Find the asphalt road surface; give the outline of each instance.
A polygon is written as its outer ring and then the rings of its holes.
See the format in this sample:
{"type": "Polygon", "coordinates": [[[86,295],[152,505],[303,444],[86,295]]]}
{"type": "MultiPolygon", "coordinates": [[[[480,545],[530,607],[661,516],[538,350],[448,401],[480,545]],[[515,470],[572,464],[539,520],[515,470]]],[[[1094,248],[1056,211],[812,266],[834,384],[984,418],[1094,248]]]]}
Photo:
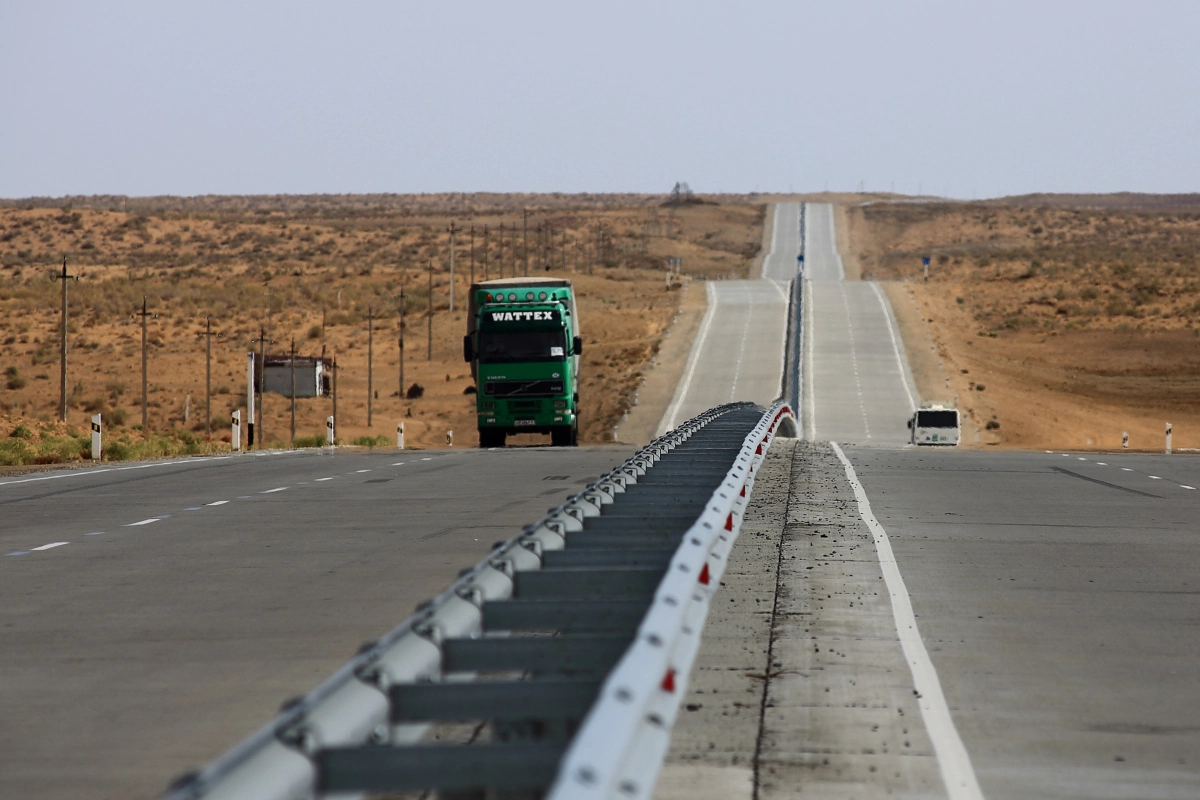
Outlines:
{"type": "Polygon", "coordinates": [[[833,209],[830,205],[809,203],[806,211],[804,351],[803,421],[806,438],[815,441],[833,441],[880,445],[898,445],[908,441],[907,422],[919,401],[888,300],[874,281],[844,281],[844,268],[836,246],[833,209]]]}
{"type": "Polygon", "coordinates": [[[1195,457],[847,448],[848,455],[888,536],[954,719],[986,798],[1200,798],[1200,577],[1200,543],[1195,526],[1200,503],[1200,461],[1195,457]]]}
{"type": "Polygon", "coordinates": [[[771,249],[764,259],[761,280],[708,281],[708,309],[702,321],[676,392],[658,428],[657,436],[709,408],[725,403],[746,400],[767,406],[781,395],[787,324],[789,281],[795,276],[799,249],[799,204],[779,204],[775,206],[774,228],[771,249]]]}
{"type": "Polygon", "coordinates": [[[158,796],[175,775],[204,764],[265,723],[285,699],[308,691],[351,657],[359,645],[391,629],[501,540],[631,454],[630,448],[603,448],[446,451],[304,452],[171,461],[0,478],[0,797],[147,798],[158,796]]]}

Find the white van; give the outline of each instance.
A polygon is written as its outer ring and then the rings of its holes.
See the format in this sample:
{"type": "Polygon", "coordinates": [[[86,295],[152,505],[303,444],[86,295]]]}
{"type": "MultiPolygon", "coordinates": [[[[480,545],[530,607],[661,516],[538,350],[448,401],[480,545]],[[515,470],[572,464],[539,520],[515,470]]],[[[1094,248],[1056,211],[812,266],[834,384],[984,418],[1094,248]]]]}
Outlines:
{"type": "Polygon", "coordinates": [[[956,446],[960,440],[960,419],[958,410],[935,404],[930,404],[918,409],[908,423],[911,432],[910,437],[911,444],[922,446],[956,446]]]}

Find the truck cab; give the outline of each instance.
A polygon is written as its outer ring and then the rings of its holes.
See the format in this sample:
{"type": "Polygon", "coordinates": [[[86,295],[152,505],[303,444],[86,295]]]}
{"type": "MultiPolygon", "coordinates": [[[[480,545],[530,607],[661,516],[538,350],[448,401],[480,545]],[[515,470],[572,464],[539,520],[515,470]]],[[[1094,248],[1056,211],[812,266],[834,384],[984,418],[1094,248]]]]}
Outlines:
{"type": "Polygon", "coordinates": [[[477,283],[471,287],[468,332],[464,339],[464,358],[471,363],[475,386],[480,447],[502,447],[508,435],[523,433],[548,433],[554,446],[574,446],[578,439],[578,369],[582,347],[571,281],[551,278],[516,278],[477,283]]]}
{"type": "Polygon", "coordinates": [[[927,404],[916,410],[908,422],[910,430],[910,443],[919,446],[956,446],[960,441],[960,417],[958,409],[937,404],[927,404]]]}

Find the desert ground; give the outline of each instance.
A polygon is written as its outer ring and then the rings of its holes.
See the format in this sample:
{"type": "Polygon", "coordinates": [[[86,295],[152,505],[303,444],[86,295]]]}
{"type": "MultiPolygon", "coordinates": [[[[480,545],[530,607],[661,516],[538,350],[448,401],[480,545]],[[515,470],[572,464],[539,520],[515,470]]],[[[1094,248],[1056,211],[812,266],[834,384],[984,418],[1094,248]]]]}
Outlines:
{"type": "Polygon", "coordinates": [[[1120,449],[1126,431],[1131,449],[1162,450],[1166,422],[1172,423],[1174,448],[1200,448],[1200,223],[1200,196],[1101,195],[1097,196],[1041,195],[980,202],[872,202],[842,206],[848,273],[895,283],[888,289],[904,332],[910,362],[925,400],[956,400],[971,419],[967,444],[1034,449],[1120,449]],[[927,280],[921,263],[931,258],[927,280]]]}
{"type": "MultiPolygon", "coordinates": [[[[747,276],[760,249],[765,204],[743,197],[672,198],[668,195],[447,195],[152,198],[95,197],[0,201],[0,463],[77,461],[91,413],[104,415],[111,458],[140,457],[228,448],[231,412],[246,405],[246,353],[266,337],[270,354],[321,355],[338,360],[338,441],[394,445],[396,425],[403,420],[409,447],[443,446],[450,430],[456,447],[477,445],[469,366],[460,357],[469,280],[528,274],[561,275],[576,281],[585,343],[580,441],[611,441],[680,302],[680,284],[665,281],[667,257],[682,257],[682,279],[747,276]],[[66,257],[70,281],[68,418],[58,423],[60,284],[50,279],[66,257]],[[148,430],[141,430],[141,306],[144,296],[148,313],[148,430]],[[205,321],[212,324],[212,436],[205,435],[205,321]],[[450,312],[450,225],[458,229],[455,238],[454,312],[450,312]],[[368,350],[373,349],[371,425],[367,420],[368,350]],[[404,309],[404,378],[400,377],[401,295],[404,309]],[[415,384],[424,391],[418,399],[406,397],[415,384]]],[[[312,444],[323,438],[330,398],[297,400],[296,441],[312,444]]],[[[265,396],[266,444],[286,447],[291,441],[290,400],[280,394],[265,396]]],[[[549,437],[526,436],[513,443],[541,443],[549,437]]]]}

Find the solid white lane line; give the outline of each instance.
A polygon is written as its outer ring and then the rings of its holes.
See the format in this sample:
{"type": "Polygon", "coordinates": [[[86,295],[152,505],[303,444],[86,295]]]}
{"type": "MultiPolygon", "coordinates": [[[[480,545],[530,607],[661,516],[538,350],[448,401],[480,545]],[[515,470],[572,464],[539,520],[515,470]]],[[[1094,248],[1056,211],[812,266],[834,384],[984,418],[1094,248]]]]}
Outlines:
{"type": "Polygon", "coordinates": [[[906,372],[904,362],[901,356],[890,306],[886,301],[877,282],[872,280],[871,284],[883,310],[885,317],[901,381],[910,405],[910,410],[916,411],[917,406],[912,391],[909,386],[908,376],[906,372]]]}
{"type": "Polygon", "coordinates": [[[136,522],[123,525],[123,527],[144,526],[161,520],[159,517],[154,517],[136,522]]]}
{"type": "Polygon", "coordinates": [[[983,796],[966,749],[953,721],[935,668],[920,636],[910,598],[900,572],[886,532],[872,512],[869,501],[850,461],[837,443],[830,443],[844,466],[846,475],[856,497],[860,515],[871,531],[876,545],[878,558],[892,603],[894,619],[905,657],[910,667],[922,717],[934,748],[943,780],[950,800],[982,800],[983,796]]]}
{"type": "Polygon", "coordinates": [[[661,421],[656,435],[660,436],[675,427],[675,421],[681,406],[689,390],[694,373],[707,339],[717,306],[717,296],[714,283],[710,281],[706,283],[708,307],[704,316],[699,334],[693,345],[688,361],[683,381],[678,385],[674,400],[661,421]]]}
{"type": "MultiPolygon", "coordinates": [[[[804,393],[808,414],[809,433],[807,437],[807,441],[816,441],[817,435],[815,397],[814,385],[815,381],[815,364],[813,360],[815,333],[815,324],[812,316],[813,302],[811,297],[813,289],[813,282],[806,280],[806,285],[802,294],[803,334],[807,335],[807,351],[804,361],[804,393]]],[[[802,409],[802,425],[804,415],[802,409]]]]}
{"type": "Polygon", "coordinates": [[[284,487],[280,487],[273,489],[259,492],[259,494],[266,494],[280,492],[290,488],[286,486],[284,487]]]}
{"type": "Polygon", "coordinates": [[[63,542],[55,542],[47,544],[37,547],[31,548],[31,551],[43,551],[62,546],[69,544],[69,542],[61,541],[63,542]]]}
{"type": "Polygon", "coordinates": [[[209,506],[218,506],[223,505],[228,503],[230,501],[224,500],[215,501],[207,504],[209,506]]]}

